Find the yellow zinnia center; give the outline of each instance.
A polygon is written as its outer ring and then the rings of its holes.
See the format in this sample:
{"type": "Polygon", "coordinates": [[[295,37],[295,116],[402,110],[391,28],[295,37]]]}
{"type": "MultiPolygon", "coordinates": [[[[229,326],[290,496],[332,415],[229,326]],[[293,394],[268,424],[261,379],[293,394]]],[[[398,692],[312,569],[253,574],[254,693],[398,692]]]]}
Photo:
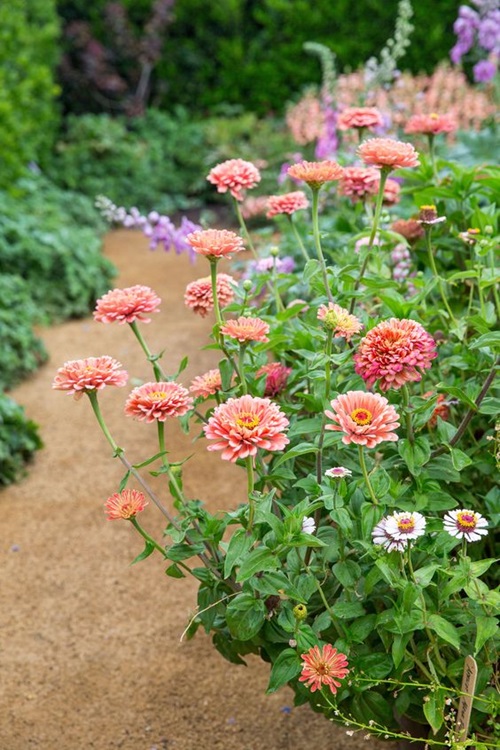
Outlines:
{"type": "Polygon", "coordinates": [[[149,397],[153,400],[161,400],[165,398],[166,398],[167,394],[165,392],[161,391],[154,391],[149,394],[149,397]]]}
{"type": "Polygon", "coordinates": [[[397,524],[400,531],[405,533],[413,531],[415,527],[415,523],[412,517],[405,517],[398,520],[397,524]]]}
{"type": "Polygon", "coordinates": [[[259,425],[260,421],[259,417],[254,414],[250,413],[243,413],[238,417],[236,418],[236,422],[239,426],[247,429],[251,429],[259,425]]]}
{"type": "Polygon", "coordinates": [[[362,426],[370,424],[373,418],[372,414],[369,410],[361,408],[357,408],[350,415],[352,420],[357,424],[362,426]]]}
{"type": "Polygon", "coordinates": [[[470,529],[474,529],[476,525],[476,520],[475,515],[468,513],[458,513],[457,518],[458,524],[463,528],[470,529]]]}

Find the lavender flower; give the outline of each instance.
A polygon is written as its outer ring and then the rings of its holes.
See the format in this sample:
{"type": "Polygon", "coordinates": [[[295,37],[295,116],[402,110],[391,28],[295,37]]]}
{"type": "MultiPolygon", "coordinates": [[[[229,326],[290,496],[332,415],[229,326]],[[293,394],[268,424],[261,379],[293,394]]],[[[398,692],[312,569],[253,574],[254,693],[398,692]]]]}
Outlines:
{"type": "Polygon", "coordinates": [[[492,62],[488,60],[480,60],[477,64],[473,66],[473,75],[475,83],[486,83],[493,79],[496,73],[496,65],[492,62]]]}

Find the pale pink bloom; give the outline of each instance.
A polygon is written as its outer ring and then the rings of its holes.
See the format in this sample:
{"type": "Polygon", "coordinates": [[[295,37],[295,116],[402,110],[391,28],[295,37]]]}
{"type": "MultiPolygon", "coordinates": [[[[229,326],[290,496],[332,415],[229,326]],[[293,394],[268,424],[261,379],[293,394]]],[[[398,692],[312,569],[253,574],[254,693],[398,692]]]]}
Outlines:
{"type": "Polygon", "coordinates": [[[104,323],[117,322],[121,324],[132,323],[137,320],[148,324],[151,319],[145,316],[153,312],[158,312],[158,307],[162,301],[150,287],[141,285],[135,285],[128,288],[111,290],[96,301],[96,306],[93,316],[96,321],[104,323]]]}
{"type": "Polygon", "coordinates": [[[327,305],[321,305],[318,310],[317,316],[318,320],[322,321],[326,328],[333,331],[335,337],[340,337],[344,338],[348,341],[363,328],[363,325],[357,317],[349,313],[349,311],[334,303],[330,302],[327,305]]]}
{"type": "Polygon", "coordinates": [[[393,169],[412,167],[419,166],[418,155],[412,144],[395,140],[388,138],[373,138],[365,141],[359,146],[358,153],[364,162],[380,168],[393,169]]]}
{"type": "Polygon", "coordinates": [[[270,328],[269,324],[259,318],[241,316],[237,319],[229,320],[220,328],[220,333],[224,335],[237,340],[241,343],[245,343],[250,341],[265,342],[269,341],[268,335],[270,328]]]}
{"type": "Polygon", "coordinates": [[[219,193],[224,193],[229,190],[232,196],[238,201],[242,201],[244,197],[243,191],[254,187],[260,182],[261,178],[260,172],[255,165],[250,162],[240,159],[232,159],[223,162],[214,167],[209,173],[207,180],[216,186],[219,193]]]}
{"type": "Polygon", "coordinates": [[[212,395],[214,395],[222,389],[221,372],[217,369],[212,369],[202,375],[194,378],[189,389],[194,395],[196,397],[208,398],[212,395]]]}
{"type": "Polygon", "coordinates": [[[391,388],[399,389],[408,382],[421,380],[423,371],[430,368],[432,360],[437,356],[435,341],[420,323],[412,320],[392,318],[380,323],[368,332],[361,341],[354,357],[356,373],[364,379],[369,388],[378,380],[381,391],[385,391],[391,388]]]}
{"type": "Polygon", "coordinates": [[[233,232],[228,230],[206,229],[208,230],[200,230],[189,234],[186,238],[187,243],[192,247],[195,253],[214,259],[223,257],[230,258],[236,253],[244,249],[243,240],[240,236],[233,232]]]}
{"type": "Polygon", "coordinates": [[[379,170],[373,167],[359,167],[353,166],[344,168],[344,172],[339,183],[339,194],[350,197],[353,202],[364,199],[368,196],[373,195],[377,193],[380,176],[379,170]]]}
{"type": "Polygon", "coordinates": [[[383,518],[374,528],[372,532],[373,544],[382,546],[389,552],[393,551],[404,552],[407,548],[407,544],[404,540],[396,539],[393,536],[387,532],[386,525],[387,518],[383,518]]]}
{"type": "Polygon", "coordinates": [[[309,649],[307,653],[301,655],[303,666],[299,681],[304,682],[306,687],[310,688],[311,692],[322,689],[323,686],[327,686],[333,694],[337,694],[337,689],[342,685],[339,681],[346,677],[349,673],[347,657],[329,644],[325,644],[321,650],[317,644],[309,649]]]}
{"type": "Polygon", "coordinates": [[[401,188],[400,184],[394,179],[388,178],[385,183],[384,187],[383,200],[383,204],[387,206],[393,205],[399,202],[400,198],[401,188]]]}
{"type": "Polygon", "coordinates": [[[443,529],[453,536],[459,539],[466,539],[467,542],[472,542],[480,540],[481,536],[488,534],[487,528],[488,522],[482,515],[471,510],[463,509],[450,511],[444,515],[443,529]]]}
{"type": "Polygon", "coordinates": [[[268,197],[268,206],[267,217],[271,218],[277,215],[286,214],[290,215],[298,210],[307,209],[309,206],[309,202],[305,194],[301,191],[295,191],[280,195],[273,195],[268,197]]]}
{"type": "Polygon", "coordinates": [[[458,124],[454,116],[449,114],[439,114],[434,113],[430,114],[416,114],[410,117],[406,125],[404,132],[407,134],[414,134],[437,135],[443,133],[448,133],[455,132],[458,128],[458,124]]]}
{"type": "Polygon", "coordinates": [[[265,195],[253,197],[246,197],[241,206],[241,213],[244,219],[247,220],[261,216],[265,216],[267,209],[269,196],[265,195]]]}
{"type": "Polygon", "coordinates": [[[69,394],[73,394],[76,400],[80,399],[84,393],[101,390],[106,386],[124,386],[128,379],[128,372],[119,369],[122,367],[121,363],[109,356],[91,357],[79,360],[68,361],[58,370],[52,384],[52,388],[65,391],[69,394]]]}
{"type": "Polygon", "coordinates": [[[325,475],[330,478],[339,479],[351,476],[352,474],[351,470],[345,467],[333,467],[325,471],[325,475]]]}
{"type": "Polygon", "coordinates": [[[128,398],[125,405],[125,414],[149,423],[156,421],[164,422],[168,417],[180,417],[187,413],[193,406],[193,400],[186,388],[172,380],[168,382],[149,382],[133,389],[128,398]]]}
{"type": "Polygon", "coordinates": [[[392,223],[392,230],[400,234],[407,239],[409,243],[415,242],[420,238],[424,236],[424,231],[420,223],[414,219],[399,219],[392,223]]]}
{"type": "Polygon", "coordinates": [[[292,370],[278,362],[273,362],[262,366],[256,373],[256,376],[259,377],[265,374],[266,376],[264,395],[268,397],[274,397],[280,394],[284,389],[286,387],[288,378],[292,370]]]}
{"type": "MultiPolygon", "coordinates": [[[[212,289],[211,277],[204,277],[191,282],[187,285],[184,297],[185,305],[191,309],[196,313],[204,317],[213,309],[214,305],[212,289]]],[[[233,284],[236,284],[234,278],[228,274],[218,273],[216,282],[218,302],[220,307],[222,308],[231,303],[234,299],[235,294],[233,284]]]]}
{"type": "Polygon", "coordinates": [[[218,441],[208,447],[209,451],[222,450],[222,459],[234,462],[238,459],[256,455],[258,449],[270,451],[282,451],[289,442],[284,432],[288,426],[289,422],[277,405],[268,399],[245,395],[239,398],[231,398],[226,402],[215,409],[207,424],[203,427],[206,438],[218,441]]]}
{"type": "Polygon", "coordinates": [[[396,512],[385,518],[385,532],[396,541],[400,541],[407,542],[415,539],[425,534],[426,520],[423,515],[417,512],[412,512],[404,511],[402,512],[396,512]]]}
{"type": "Polygon", "coordinates": [[[325,426],[327,430],[340,431],[344,433],[342,442],[347,445],[353,443],[371,448],[384,441],[398,441],[398,435],[393,431],[400,426],[398,414],[386,398],[377,394],[360,391],[348,391],[347,393],[339,395],[331,404],[333,411],[325,411],[325,415],[338,424],[325,426]]]}
{"type": "Polygon", "coordinates": [[[314,534],[316,530],[316,524],[313,517],[304,517],[302,521],[301,530],[304,533],[310,534],[314,534]]]}
{"type": "Polygon", "coordinates": [[[108,498],[104,506],[108,520],[119,520],[123,519],[128,520],[133,517],[143,510],[148,504],[143,493],[134,489],[126,489],[121,492],[114,494],[108,498]]]}
{"type": "Polygon", "coordinates": [[[311,162],[303,161],[293,165],[288,168],[288,175],[295,179],[304,181],[313,189],[318,189],[327,182],[341,179],[344,170],[338,163],[328,160],[317,162],[311,162]]]}
{"type": "Polygon", "coordinates": [[[382,114],[376,107],[353,107],[346,109],[338,115],[337,126],[340,130],[345,130],[351,128],[374,128],[382,126],[384,122],[382,114]]]}

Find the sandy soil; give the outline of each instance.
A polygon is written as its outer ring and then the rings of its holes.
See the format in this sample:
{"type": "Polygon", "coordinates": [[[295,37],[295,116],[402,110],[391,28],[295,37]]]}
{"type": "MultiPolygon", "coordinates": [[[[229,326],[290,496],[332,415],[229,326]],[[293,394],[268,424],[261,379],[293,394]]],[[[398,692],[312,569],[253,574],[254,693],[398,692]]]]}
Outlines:
{"type": "MultiPolygon", "coordinates": [[[[12,392],[14,397],[40,426],[44,444],[24,481],[0,493],[0,750],[80,750],[84,748],[134,750],[292,750],[309,746],[337,749],[380,748],[380,744],[350,737],[306,706],[291,710],[293,693],[287,687],[267,697],[268,665],[250,657],[247,668],[226,663],[201,631],[189,643],[179,639],[196,605],[196,581],[166,579],[159,555],[130,568],[130,561],[142,550],[142,543],[128,523],[106,521],[101,503],[115,490],[123,473],[121,465],[112,459],[86,399],[78,402],[50,388],[55,371],[65,360],[109,354],[120,360],[133,376],[150,380],[151,374],[128,327],[96,324],[91,318],[56,326],[42,332],[51,360],[39,373],[12,392]]],[[[197,317],[182,305],[186,283],[209,272],[200,259],[193,267],[187,258],[150,250],[139,233],[120,231],[108,235],[105,252],[121,271],[115,285],[149,284],[163,299],[162,311],[144,332],[153,352],[165,348],[164,367],[172,373],[185,353],[190,353],[190,365],[181,378],[185,384],[217,363],[213,352],[200,350],[207,341],[212,322],[197,317]]],[[[167,439],[175,460],[195,451],[198,457],[186,465],[185,482],[188,495],[204,499],[211,510],[234,505],[243,498],[240,470],[169,425],[167,439]]],[[[134,463],[154,453],[154,429],[121,416],[125,390],[108,388],[101,396],[101,405],[112,433],[134,463]]],[[[164,519],[152,505],[142,515],[143,525],[160,540],[164,519]]]]}

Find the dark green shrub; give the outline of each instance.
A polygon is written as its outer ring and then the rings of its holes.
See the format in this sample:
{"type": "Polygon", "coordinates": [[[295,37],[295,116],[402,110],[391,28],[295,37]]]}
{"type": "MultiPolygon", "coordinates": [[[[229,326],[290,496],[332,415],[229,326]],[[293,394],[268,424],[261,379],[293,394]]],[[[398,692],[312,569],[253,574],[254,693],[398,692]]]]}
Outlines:
{"type": "Polygon", "coordinates": [[[4,394],[0,392],[0,487],[6,486],[19,479],[25,472],[25,464],[32,456],[34,452],[42,447],[42,443],[38,434],[37,425],[32,421],[27,419],[23,408],[4,394]]]}

